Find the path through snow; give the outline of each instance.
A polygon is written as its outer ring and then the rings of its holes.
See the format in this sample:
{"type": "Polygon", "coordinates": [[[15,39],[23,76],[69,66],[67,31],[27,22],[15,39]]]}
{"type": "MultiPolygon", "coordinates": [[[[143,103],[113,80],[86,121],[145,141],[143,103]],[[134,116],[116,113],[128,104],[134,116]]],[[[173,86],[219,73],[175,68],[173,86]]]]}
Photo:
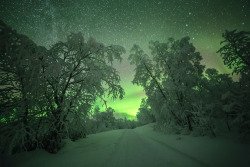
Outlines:
{"type": "Polygon", "coordinates": [[[212,139],[208,137],[194,137],[188,136],[166,135],[152,130],[153,124],[148,125],[131,130],[130,129],[122,130],[117,130],[90,135],[86,139],[82,139],[75,142],[67,141],[67,145],[56,154],[50,154],[42,150],[38,150],[31,152],[18,154],[9,158],[11,166],[30,167],[96,167],[209,167],[207,166],[216,167],[237,167],[235,166],[244,167],[250,166],[250,146],[223,139],[212,139]]]}

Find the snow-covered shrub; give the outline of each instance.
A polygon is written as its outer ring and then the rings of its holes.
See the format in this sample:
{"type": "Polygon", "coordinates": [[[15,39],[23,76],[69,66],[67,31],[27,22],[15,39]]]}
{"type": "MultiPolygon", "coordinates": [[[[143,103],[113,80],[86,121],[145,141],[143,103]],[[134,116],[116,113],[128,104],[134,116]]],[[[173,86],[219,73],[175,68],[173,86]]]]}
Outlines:
{"type": "Polygon", "coordinates": [[[0,127],[1,138],[0,145],[1,150],[0,151],[1,152],[4,154],[13,154],[24,151],[30,151],[35,149],[39,147],[39,142],[36,137],[36,133],[35,128],[34,130],[32,126],[28,126],[26,125],[21,121],[14,121],[16,122],[9,123],[6,125],[1,124],[0,127]]]}
{"type": "Polygon", "coordinates": [[[215,126],[214,122],[215,120],[213,112],[215,112],[213,106],[209,105],[208,104],[205,108],[203,103],[193,103],[193,107],[192,113],[194,121],[194,129],[192,133],[195,136],[203,136],[208,135],[214,137],[216,137],[215,130],[215,126]]]}
{"type": "Polygon", "coordinates": [[[66,123],[66,128],[65,128],[67,132],[69,138],[73,141],[74,141],[80,138],[85,138],[86,136],[86,125],[84,116],[79,113],[80,112],[75,112],[68,116],[70,117],[66,123]]]}
{"type": "Polygon", "coordinates": [[[97,127],[98,129],[97,125],[97,121],[92,118],[87,117],[86,120],[86,125],[85,123],[86,127],[86,133],[88,134],[92,134],[97,133],[97,127]]]}
{"type": "Polygon", "coordinates": [[[236,130],[240,133],[241,137],[242,138],[246,138],[250,137],[250,115],[249,104],[248,100],[250,100],[249,95],[250,91],[248,90],[240,90],[236,91],[230,91],[223,94],[222,98],[223,104],[224,102],[223,109],[227,116],[227,124],[229,129],[233,131],[236,130]]]}

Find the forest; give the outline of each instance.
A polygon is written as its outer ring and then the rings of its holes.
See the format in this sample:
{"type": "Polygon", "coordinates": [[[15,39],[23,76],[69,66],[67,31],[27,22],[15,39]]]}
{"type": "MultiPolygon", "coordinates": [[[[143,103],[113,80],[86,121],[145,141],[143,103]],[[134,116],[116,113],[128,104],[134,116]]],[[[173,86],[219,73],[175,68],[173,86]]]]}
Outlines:
{"type": "Polygon", "coordinates": [[[184,37],[178,40],[171,38],[165,43],[157,41],[149,41],[151,55],[147,55],[136,43],[130,51],[129,60],[131,65],[135,65],[135,74],[132,82],[137,85],[142,86],[146,94],[146,98],[142,99],[137,115],[137,121],[114,118],[114,109],[105,106],[105,111],[100,111],[99,107],[94,105],[97,99],[102,99],[105,105],[104,96],[114,99],[122,99],[125,93],[120,84],[120,77],[118,72],[113,66],[113,61],[121,61],[125,50],[122,46],[116,45],[106,46],[92,38],[86,40],[81,33],[71,33],[65,42],[59,41],[48,49],[37,45],[28,37],[18,33],[0,20],[0,143],[0,152],[4,154],[11,154],[38,149],[44,149],[51,153],[55,153],[64,146],[63,139],[69,138],[73,141],[86,137],[86,135],[114,129],[133,128],[156,121],[155,129],[168,133],[216,137],[224,133],[237,134],[241,140],[248,140],[250,136],[250,72],[250,32],[232,30],[223,32],[222,37],[221,48],[217,51],[221,56],[225,65],[233,71],[233,75],[239,75],[239,81],[233,81],[229,74],[221,74],[215,69],[206,68],[201,64],[202,56],[195,48],[188,37],[184,37]]]}

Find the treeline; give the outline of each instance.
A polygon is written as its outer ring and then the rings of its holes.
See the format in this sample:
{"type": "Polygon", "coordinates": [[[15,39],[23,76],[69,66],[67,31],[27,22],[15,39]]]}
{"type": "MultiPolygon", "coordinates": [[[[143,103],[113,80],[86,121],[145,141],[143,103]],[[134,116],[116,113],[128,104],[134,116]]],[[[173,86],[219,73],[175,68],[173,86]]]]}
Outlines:
{"type": "Polygon", "coordinates": [[[126,116],[124,119],[120,118],[115,118],[114,114],[115,110],[110,107],[109,107],[104,111],[101,112],[99,107],[97,106],[96,106],[91,114],[89,114],[89,116],[86,121],[86,130],[87,134],[99,133],[100,132],[117,129],[133,129],[138,126],[136,121],[132,120],[127,120],[126,116]]]}
{"type": "Polygon", "coordinates": [[[150,56],[144,53],[142,49],[136,44],[132,49],[129,57],[130,63],[136,65],[136,73],[132,82],[143,87],[147,97],[142,100],[141,106],[137,114],[137,118],[140,123],[144,124],[156,121],[158,129],[172,133],[216,136],[224,133],[237,132],[241,137],[246,139],[250,134],[250,63],[250,32],[240,31],[242,32],[232,31],[226,31],[223,35],[224,41],[221,42],[222,47],[217,51],[222,57],[226,66],[233,70],[233,74],[239,75],[239,81],[234,82],[228,74],[221,74],[215,69],[205,69],[205,65],[201,65],[202,56],[196,50],[188,37],[177,40],[170,38],[165,44],[157,41],[151,41],[149,45],[151,52],[150,56]]]}
{"type": "MultiPolygon", "coordinates": [[[[48,49],[44,47],[38,46],[31,40],[27,36],[19,34],[6,25],[4,22],[0,21],[0,140],[0,152],[10,154],[26,150],[27,151],[42,148],[52,153],[57,152],[63,145],[63,138],[70,138],[74,140],[83,137],[88,133],[94,133],[101,130],[98,126],[96,131],[86,127],[96,121],[98,124],[103,121],[102,117],[106,114],[101,113],[94,115],[96,118],[91,119],[90,112],[91,108],[95,103],[97,98],[101,98],[104,94],[114,99],[118,98],[122,99],[124,95],[124,89],[119,85],[120,79],[117,71],[112,66],[112,62],[115,60],[121,61],[121,56],[125,51],[123,47],[115,45],[107,46],[97,42],[92,38],[85,40],[81,33],[68,35],[66,42],[59,41],[48,49]]],[[[105,128],[113,127],[109,123],[105,124],[105,128]]],[[[108,110],[107,114],[111,113],[108,110]]]]}

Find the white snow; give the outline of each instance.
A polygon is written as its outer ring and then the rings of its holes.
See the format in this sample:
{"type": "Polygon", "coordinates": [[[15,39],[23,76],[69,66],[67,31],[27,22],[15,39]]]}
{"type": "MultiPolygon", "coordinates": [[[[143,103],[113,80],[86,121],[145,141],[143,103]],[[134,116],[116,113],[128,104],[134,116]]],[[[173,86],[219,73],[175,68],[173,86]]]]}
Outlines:
{"type": "Polygon", "coordinates": [[[134,167],[196,167],[202,166],[221,167],[245,167],[250,166],[250,144],[243,144],[229,139],[202,137],[195,137],[183,135],[169,135],[153,131],[152,129],[153,123],[145,126],[137,128],[133,130],[116,130],[90,135],[88,135],[86,139],[82,139],[72,143],[70,140],[65,140],[66,146],[60,150],[57,154],[49,154],[43,150],[39,150],[17,154],[8,158],[9,166],[32,167],[54,167],[58,166],[63,167],[96,167],[100,166],[107,167],[134,167]]]}
{"type": "MultiPolygon", "coordinates": [[[[159,142],[169,148],[177,151],[184,155],[184,154],[193,159],[199,160],[208,166],[215,167],[250,167],[250,144],[245,144],[241,143],[235,139],[220,138],[200,137],[195,137],[187,135],[173,135],[165,134],[149,130],[148,126],[149,127],[153,125],[149,125],[136,129],[137,132],[147,137],[159,142]]],[[[184,163],[183,166],[187,166],[184,163]]]]}

